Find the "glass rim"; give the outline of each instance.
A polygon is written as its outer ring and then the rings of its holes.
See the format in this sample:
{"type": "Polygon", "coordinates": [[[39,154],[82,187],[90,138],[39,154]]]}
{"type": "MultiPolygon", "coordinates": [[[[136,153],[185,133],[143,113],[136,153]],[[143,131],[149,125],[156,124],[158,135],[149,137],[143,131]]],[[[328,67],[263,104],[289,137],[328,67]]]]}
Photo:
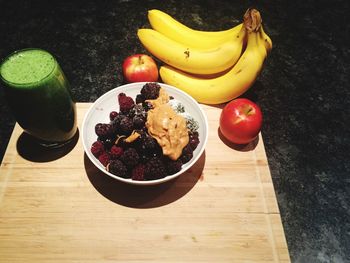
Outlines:
{"type": "Polygon", "coordinates": [[[51,76],[54,71],[55,71],[58,65],[58,64],[54,56],[49,52],[43,49],[39,48],[26,48],[22,49],[16,50],[11,53],[5,57],[0,61],[0,79],[4,82],[10,85],[12,85],[18,87],[23,87],[37,84],[43,82],[51,76]],[[13,55],[23,52],[28,51],[30,50],[35,50],[42,51],[48,54],[53,58],[54,64],[51,71],[49,73],[39,80],[31,82],[23,83],[18,83],[10,81],[6,79],[2,76],[1,71],[2,66],[5,62],[9,60],[10,57],[15,56],[13,55]]]}

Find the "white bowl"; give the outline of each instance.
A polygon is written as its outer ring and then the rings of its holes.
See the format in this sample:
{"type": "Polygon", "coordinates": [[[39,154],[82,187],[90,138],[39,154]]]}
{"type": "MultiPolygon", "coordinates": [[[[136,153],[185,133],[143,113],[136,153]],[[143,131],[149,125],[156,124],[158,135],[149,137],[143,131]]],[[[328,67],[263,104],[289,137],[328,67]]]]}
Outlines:
{"type": "Polygon", "coordinates": [[[88,157],[97,168],[109,176],[120,181],[131,184],[140,185],[152,185],[162,183],[173,179],[182,174],[195,164],[202,154],[208,139],[208,123],[206,115],[200,105],[190,96],[184,92],[170,85],[159,83],[160,86],[166,90],[168,94],[181,102],[184,106],[186,111],[198,122],[199,126],[198,130],[200,143],[199,144],[193,153],[193,158],[188,162],[183,165],[181,170],[175,174],[167,176],[163,178],[155,180],[139,181],[120,177],[108,172],[104,166],[99,161],[91,152],[91,145],[97,140],[97,136],[95,132],[95,125],[98,123],[109,123],[109,113],[112,111],[119,111],[119,106],[117,98],[117,95],[122,92],[135,99],[136,95],[139,94],[143,86],[147,82],[137,82],[139,83],[134,83],[123,85],[109,91],[96,100],[88,110],[84,118],[82,126],[82,140],[85,152],[88,157]]]}

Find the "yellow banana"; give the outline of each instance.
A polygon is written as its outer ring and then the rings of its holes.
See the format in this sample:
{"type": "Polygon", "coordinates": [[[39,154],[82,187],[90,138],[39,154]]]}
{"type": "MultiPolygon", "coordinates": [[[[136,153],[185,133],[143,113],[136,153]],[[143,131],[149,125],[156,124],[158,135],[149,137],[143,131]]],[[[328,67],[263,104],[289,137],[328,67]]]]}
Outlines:
{"type": "Polygon", "coordinates": [[[160,69],[160,75],[164,83],[174,86],[186,92],[199,102],[209,104],[220,104],[231,100],[241,95],[253,85],[261,70],[267,54],[267,52],[264,35],[261,30],[261,20],[260,13],[254,9],[249,9],[245,15],[244,27],[248,34],[247,47],[237,63],[227,72],[217,77],[211,78],[203,78],[203,77],[185,73],[169,66],[162,66],[160,69]],[[254,19],[253,23],[250,22],[254,19]],[[252,23],[248,26],[249,22],[252,23]]]}
{"type": "Polygon", "coordinates": [[[139,29],[137,34],[141,42],[146,49],[156,57],[167,64],[190,73],[203,74],[212,74],[224,71],[233,66],[238,60],[242,52],[244,39],[246,34],[243,27],[236,35],[232,36],[232,39],[219,45],[214,48],[208,49],[201,49],[190,47],[175,41],[152,29],[139,29]]]}
{"type": "Polygon", "coordinates": [[[272,41],[271,39],[265,32],[262,25],[261,24],[261,28],[260,33],[262,38],[263,38],[265,45],[267,51],[270,52],[272,48],[272,41]]]}
{"type": "Polygon", "coordinates": [[[165,36],[178,42],[191,47],[203,48],[211,48],[221,44],[228,41],[242,29],[242,23],[230,29],[225,30],[221,31],[205,31],[195,30],[188,27],[178,21],[169,15],[157,9],[153,9],[148,11],[148,18],[152,28],[165,36]]]}
{"type": "MultiPolygon", "coordinates": [[[[174,40],[180,43],[193,47],[204,48],[208,48],[213,47],[229,40],[237,33],[241,30],[243,23],[229,29],[221,31],[206,31],[196,30],[188,27],[175,19],[169,15],[161,11],[156,9],[148,10],[148,18],[151,25],[153,29],[174,40]]],[[[272,49],[272,43],[271,39],[265,32],[263,28],[261,28],[261,33],[265,39],[268,52],[272,49]]]]}

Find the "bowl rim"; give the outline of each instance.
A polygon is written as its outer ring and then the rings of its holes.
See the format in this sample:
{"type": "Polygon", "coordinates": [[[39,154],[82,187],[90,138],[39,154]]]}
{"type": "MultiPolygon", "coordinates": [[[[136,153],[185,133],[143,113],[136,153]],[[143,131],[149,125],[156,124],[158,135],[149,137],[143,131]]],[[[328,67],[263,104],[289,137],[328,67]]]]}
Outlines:
{"type": "Polygon", "coordinates": [[[208,120],[207,116],[202,107],[194,98],[187,93],[173,86],[160,82],[156,82],[162,87],[175,90],[184,96],[191,101],[194,105],[197,105],[197,107],[204,120],[204,129],[205,133],[202,142],[202,148],[200,148],[198,154],[191,159],[192,165],[183,168],[178,172],[159,179],[153,180],[145,180],[143,181],[133,180],[130,178],[123,178],[113,174],[102,168],[96,157],[95,159],[90,150],[90,146],[85,143],[85,127],[87,120],[96,104],[97,104],[105,98],[116,92],[118,89],[139,86],[141,90],[143,85],[151,82],[135,82],[133,83],[123,84],[112,89],[103,94],[92,103],[86,112],[83,119],[81,127],[82,129],[82,142],[85,153],[88,157],[91,162],[101,171],[105,174],[119,181],[130,184],[146,186],[147,185],[154,185],[164,183],[174,179],[178,177],[185,172],[195,164],[202,155],[204,151],[207,144],[208,138],[209,129],[208,120]]]}

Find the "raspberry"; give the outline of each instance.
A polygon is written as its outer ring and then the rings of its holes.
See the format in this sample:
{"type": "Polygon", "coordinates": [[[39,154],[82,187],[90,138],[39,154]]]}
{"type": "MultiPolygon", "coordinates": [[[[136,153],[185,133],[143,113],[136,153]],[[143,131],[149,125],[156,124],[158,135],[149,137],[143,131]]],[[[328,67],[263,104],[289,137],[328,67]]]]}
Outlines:
{"type": "Polygon", "coordinates": [[[146,181],[147,180],[151,180],[158,179],[162,178],[166,176],[166,169],[162,161],[159,157],[152,157],[146,164],[145,169],[145,173],[144,173],[146,181]]]}
{"type": "Polygon", "coordinates": [[[141,90],[141,93],[147,101],[148,100],[153,99],[157,99],[159,97],[159,93],[160,89],[161,88],[159,84],[154,82],[150,82],[152,83],[146,83],[141,90]]]}
{"type": "Polygon", "coordinates": [[[129,177],[127,169],[125,165],[119,160],[112,160],[109,164],[107,168],[108,171],[113,174],[119,176],[123,178],[127,178],[129,177]]]}
{"type": "Polygon", "coordinates": [[[133,108],[135,104],[133,99],[130,97],[125,95],[125,93],[121,93],[118,95],[118,99],[120,110],[122,113],[126,113],[130,111],[129,110],[133,108]]]}
{"type": "Polygon", "coordinates": [[[91,148],[91,152],[97,159],[104,151],[104,147],[103,143],[99,141],[95,141],[92,145],[91,148]]]}
{"type": "Polygon", "coordinates": [[[119,147],[115,145],[113,145],[110,150],[110,153],[111,159],[117,159],[122,156],[123,152],[124,152],[123,148],[119,147]]]}
{"type": "Polygon", "coordinates": [[[128,167],[131,168],[137,165],[139,161],[139,156],[136,150],[137,149],[131,148],[127,148],[129,149],[125,150],[121,157],[121,161],[128,167]]]}
{"type": "Polygon", "coordinates": [[[137,180],[140,181],[144,180],[144,176],[145,166],[144,164],[139,164],[133,168],[131,173],[131,177],[133,180],[137,180]]]}
{"type": "Polygon", "coordinates": [[[110,157],[108,153],[105,152],[101,154],[98,158],[102,165],[104,165],[106,167],[108,164],[110,160],[110,157]]]}

